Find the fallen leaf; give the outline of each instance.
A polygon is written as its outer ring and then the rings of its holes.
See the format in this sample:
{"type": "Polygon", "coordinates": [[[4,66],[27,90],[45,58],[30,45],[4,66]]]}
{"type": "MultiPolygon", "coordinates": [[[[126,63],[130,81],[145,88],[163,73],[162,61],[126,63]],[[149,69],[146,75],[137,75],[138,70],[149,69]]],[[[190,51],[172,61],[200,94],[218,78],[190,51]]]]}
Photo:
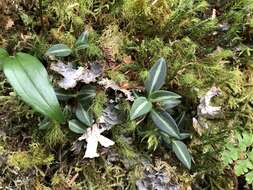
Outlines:
{"type": "Polygon", "coordinates": [[[110,88],[116,91],[119,91],[123,93],[127,98],[127,100],[132,101],[134,100],[134,98],[129,90],[124,89],[120,87],[112,80],[106,79],[108,78],[103,78],[102,80],[97,83],[102,86],[106,89],[110,88]]]}
{"type": "Polygon", "coordinates": [[[59,61],[57,63],[53,64],[51,64],[50,69],[58,73],[64,77],[61,81],[58,82],[58,83],[60,87],[65,89],[74,88],[77,84],[77,82],[82,82],[88,84],[92,82],[96,82],[98,77],[101,75],[102,71],[102,69],[100,65],[96,64],[92,64],[90,69],[85,68],[83,67],[79,67],[76,69],[74,69],[72,64],[71,63],[65,64],[63,62],[59,61]]]}

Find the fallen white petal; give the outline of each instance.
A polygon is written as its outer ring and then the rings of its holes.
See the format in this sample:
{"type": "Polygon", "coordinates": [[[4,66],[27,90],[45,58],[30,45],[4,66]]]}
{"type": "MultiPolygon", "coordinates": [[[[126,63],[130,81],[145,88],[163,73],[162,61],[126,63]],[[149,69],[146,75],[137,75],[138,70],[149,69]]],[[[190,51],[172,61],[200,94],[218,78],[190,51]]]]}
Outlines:
{"type": "Polygon", "coordinates": [[[98,139],[97,139],[95,134],[92,134],[86,138],[87,144],[86,152],[85,153],[84,158],[94,158],[99,156],[98,152],[97,154],[98,139]]]}
{"type": "Polygon", "coordinates": [[[102,146],[107,147],[111,146],[115,144],[114,141],[111,140],[101,135],[100,135],[98,139],[98,141],[102,146]]]}
{"type": "Polygon", "coordinates": [[[111,140],[107,138],[100,134],[106,130],[103,128],[98,128],[100,127],[96,124],[93,125],[93,126],[87,129],[86,133],[83,134],[78,140],[80,141],[85,139],[87,142],[87,146],[84,158],[94,158],[99,156],[98,152],[97,154],[97,148],[99,142],[102,146],[107,147],[114,145],[115,143],[111,140]]]}

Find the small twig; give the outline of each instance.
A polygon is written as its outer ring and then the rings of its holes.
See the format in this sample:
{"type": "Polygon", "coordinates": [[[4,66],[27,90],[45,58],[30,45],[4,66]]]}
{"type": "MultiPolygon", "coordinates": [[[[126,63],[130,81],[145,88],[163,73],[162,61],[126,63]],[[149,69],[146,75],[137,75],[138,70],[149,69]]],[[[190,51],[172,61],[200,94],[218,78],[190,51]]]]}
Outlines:
{"type": "Polygon", "coordinates": [[[67,184],[68,184],[69,187],[71,187],[71,186],[75,181],[79,175],[80,174],[76,173],[67,184]]]}

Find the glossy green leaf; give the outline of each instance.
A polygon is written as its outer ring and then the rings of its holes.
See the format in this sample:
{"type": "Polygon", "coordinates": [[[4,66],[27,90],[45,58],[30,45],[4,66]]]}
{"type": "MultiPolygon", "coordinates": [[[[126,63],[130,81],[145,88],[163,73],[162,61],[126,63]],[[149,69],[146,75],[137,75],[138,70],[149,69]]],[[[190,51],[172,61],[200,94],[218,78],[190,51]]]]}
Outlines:
{"type": "Polygon", "coordinates": [[[150,95],[150,100],[153,102],[157,102],[168,101],[173,99],[177,99],[181,98],[181,96],[173,92],[162,90],[158,90],[154,92],[150,95]]]}
{"type": "Polygon", "coordinates": [[[169,110],[175,107],[181,103],[182,102],[178,99],[172,99],[168,100],[161,102],[161,106],[166,110],[169,110]]]}
{"type": "Polygon", "coordinates": [[[34,109],[48,117],[59,122],[64,122],[64,117],[57,99],[55,92],[48,79],[48,75],[46,70],[40,61],[36,58],[28,54],[22,53],[17,53],[16,57],[9,57],[4,59],[4,65],[3,69],[6,76],[8,80],[17,93],[27,104],[31,105],[34,109]]]}
{"type": "Polygon", "coordinates": [[[96,95],[96,87],[94,86],[86,86],[82,88],[78,93],[78,97],[79,101],[84,102],[88,100],[89,100],[93,99],[96,95]]]}
{"type": "Polygon", "coordinates": [[[171,136],[176,138],[179,139],[181,138],[180,135],[177,125],[173,118],[167,113],[165,112],[161,112],[153,110],[151,112],[151,117],[156,126],[161,130],[165,132],[171,136]]]}
{"type": "Polygon", "coordinates": [[[160,89],[163,85],[165,83],[167,68],[166,63],[164,59],[165,58],[160,58],[155,65],[154,64],[149,72],[148,77],[145,82],[145,88],[148,93],[149,94],[150,94],[155,91],[160,89]]]}
{"type": "Polygon", "coordinates": [[[172,149],[175,153],[177,157],[184,165],[186,167],[189,169],[191,168],[191,156],[186,146],[183,142],[175,140],[173,140],[172,143],[172,149]]]}
{"type": "Polygon", "coordinates": [[[44,119],[39,125],[39,129],[42,130],[48,129],[52,124],[52,122],[47,119],[44,119]]]}
{"type": "Polygon", "coordinates": [[[188,133],[180,133],[180,138],[181,136],[180,140],[183,140],[190,137],[191,135],[188,133]]]}
{"type": "Polygon", "coordinates": [[[83,105],[79,103],[78,105],[75,113],[77,118],[83,123],[88,126],[91,126],[92,124],[92,118],[90,114],[89,115],[88,111],[85,110],[83,105]]]}
{"type": "Polygon", "coordinates": [[[131,108],[130,113],[130,119],[133,120],[149,112],[152,108],[152,104],[144,97],[138,97],[134,102],[131,108]]]}
{"type": "Polygon", "coordinates": [[[86,30],[84,33],[83,31],[77,40],[75,44],[77,47],[81,45],[87,44],[88,42],[88,33],[86,30]]]}
{"type": "Polygon", "coordinates": [[[57,89],[59,88],[55,89],[55,93],[56,93],[58,99],[64,101],[66,101],[72,98],[76,98],[77,96],[77,94],[73,92],[62,89],[57,89]]]}
{"type": "Polygon", "coordinates": [[[72,52],[72,51],[67,45],[63,44],[55,44],[57,45],[53,45],[51,48],[50,47],[46,53],[48,55],[53,55],[57,57],[64,57],[69,56],[72,52]]]}
{"type": "Polygon", "coordinates": [[[78,134],[83,134],[86,130],[85,126],[77,120],[71,120],[67,123],[69,124],[69,129],[74,132],[78,134]]]}

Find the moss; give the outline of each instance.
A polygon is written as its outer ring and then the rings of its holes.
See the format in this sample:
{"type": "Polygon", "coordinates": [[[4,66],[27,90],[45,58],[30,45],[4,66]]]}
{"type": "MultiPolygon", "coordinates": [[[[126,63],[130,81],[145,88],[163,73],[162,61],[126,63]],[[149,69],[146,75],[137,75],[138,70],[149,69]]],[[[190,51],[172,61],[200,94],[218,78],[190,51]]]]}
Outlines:
{"type": "Polygon", "coordinates": [[[31,144],[29,150],[27,151],[20,151],[14,152],[10,155],[8,157],[8,164],[11,166],[26,170],[35,167],[43,165],[47,165],[49,166],[54,161],[54,157],[52,154],[48,154],[46,150],[38,144],[34,144],[31,144]]]}
{"type": "Polygon", "coordinates": [[[126,77],[123,73],[122,73],[118,71],[111,70],[107,71],[107,73],[108,77],[112,79],[114,81],[120,84],[128,81],[126,77]]]}
{"type": "Polygon", "coordinates": [[[69,47],[73,47],[76,41],[76,39],[74,35],[70,32],[64,32],[59,30],[55,28],[54,28],[50,30],[50,32],[54,40],[58,43],[62,43],[68,45],[69,47]]]}
{"type": "Polygon", "coordinates": [[[59,124],[55,122],[54,124],[47,129],[46,133],[44,138],[46,143],[51,146],[53,147],[57,145],[57,144],[64,143],[66,139],[65,140],[65,135],[62,130],[60,125],[59,124]]]}
{"type": "Polygon", "coordinates": [[[121,52],[122,52],[121,49],[122,48],[124,43],[124,39],[126,38],[126,34],[125,36],[124,33],[120,32],[119,26],[115,24],[114,25],[110,25],[106,27],[106,28],[103,32],[101,37],[100,38],[100,42],[102,47],[105,48],[109,48],[111,52],[111,55],[113,59],[121,58],[122,57],[121,52]]]}
{"type": "Polygon", "coordinates": [[[96,117],[97,118],[99,118],[101,116],[103,109],[104,111],[104,106],[107,101],[107,97],[104,91],[98,91],[96,95],[91,106],[91,110],[92,110],[96,117]]]}
{"type": "Polygon", "coordinates": [[[36,180],[35,185],[34,186],[35,190],[52,190],[52,188],[46,186],[40,183],[39,180],[36,180]]]}

